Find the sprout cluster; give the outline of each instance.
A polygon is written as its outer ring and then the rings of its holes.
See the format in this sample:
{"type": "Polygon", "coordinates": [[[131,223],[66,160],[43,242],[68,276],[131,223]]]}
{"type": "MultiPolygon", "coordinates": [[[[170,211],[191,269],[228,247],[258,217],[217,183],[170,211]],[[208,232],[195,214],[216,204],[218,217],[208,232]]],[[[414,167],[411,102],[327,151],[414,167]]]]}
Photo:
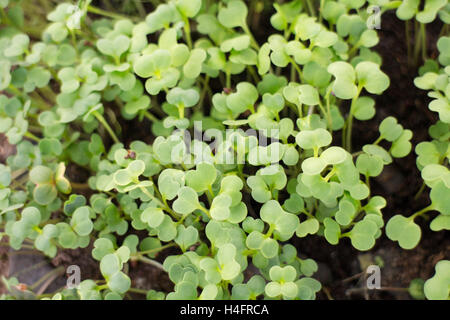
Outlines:
{"type": "MultiPolygon", "coordinates": [[[[348,240],[357,251],[371,250],[383,232],[385,199],[372,193],[369,180],[380,175],[385,166],[410,154],[412,133],[391,116],[380,122],[378,139],[366,142],[360,151],[352,148],[352,123],[372,119],[376,112],[376,97],[389,88],[390,79],[382,70],[382,59],[372,48],[380,41],[376,30],[368,29],[366,6],[379,5],[383,11],[396,9],[399,18],[429,23],[438,13],[442,20],[449,17],[447,1],[427,1],[421,12],[416,1],[344,0],[320,1],[320,12],[298,0],[273,5],[269,23],[277,31],[263,39],[256,39],[247,23],[249,10],[245,1],[172,0],[158,5],[142,22],[122,17],[90,19],[104,12],[84,0],[77,5],[62,3],[46,16],[49,22],[40,39],[26,33],[23,14],[24,1],[0,0],[2,31],[0,35],[0,130],[17,149],[0,168],[0,238],[6,237],[14,250],[28,244],[52,258],[61,250],[92,247],[92,258],[98,261],[103,279],[86,279],[75,289],[65,289],[53,295],[51,299],[121,299],[136,289],[128,273],[129,262],[147,263],[165,271],[174,285],[173,293],[146,291],[147,299],[315,299],[322,285],[313,277],[319,266],[313,259],[303,258],[289,240],[316,235],[324,237],[331,246],[348,240]],[[132,138],[122,130],[124,122],[132,125],[141,136],[132,138]],[[171,254],[161,263],[156,260],[163,249],[171,254]],[[74,172],[88,172],[84,181],[74,172]],[[250,266],[258,271],[244,277],[250,266]]],[[[448,167],[450,108],[449,38],[444,36],[438,41],[440,64],[428,62],[414,83],[434,98],[428,108],[439,113],[440,121],[429,129],[433,141],[420,143],[416,148],[418,166],[430,191],[431,206],[409,218],[396,214],[386,225],[386,235],[407,250],[416,246],[422,233],[413,219],[428,211],[440,211],[429,227],[436,231],[450,228],[450,175],[448,167]]],[[[436,276],[425,287],[431,298],[441,297],[440,281],[449,267],[438,265],[436,276]]],[[[17,278],[6,281],[10,292],[14,295],[17,278]]]]}

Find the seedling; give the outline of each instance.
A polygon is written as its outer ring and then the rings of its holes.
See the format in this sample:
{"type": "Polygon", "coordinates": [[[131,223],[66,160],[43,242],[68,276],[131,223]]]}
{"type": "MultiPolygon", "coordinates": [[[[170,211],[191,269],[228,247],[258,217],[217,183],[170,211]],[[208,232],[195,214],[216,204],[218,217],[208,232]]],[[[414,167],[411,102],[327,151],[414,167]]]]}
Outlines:
{"type": "MultiPolygon", "coordinates": [[[[270,22],[276,32],[255,38],[249,18],[256,9],[240,0],[223,1],[173,0],[158,4],[145,17],[145,7],[136,0],[142,18],[127,17],[92,6],[90,1],[81,1],[78,6],[62,2],[47,14],[48,23],[41,35],[32,34],[23,22],[25,2],[0,0],[2,32],[0,36],[0,131],[17,150],[0,167],[0,238],[6,237],[13,250],[32,246],[50,258],[67,249],[90,248],[92,257],[99,265],[101,279],[84,279],[77,288],[61,290],[51,295],[34,295],[31,289],[20,295],[54,299],[125,299],[131,293],[144,295],[148,299],[262,299],[313,300],[323,286],[314,278],[319,267],[315,261],[300,254],[292,244],[295,238],[322,237],[332,246],[345,241],[358,251],[372,250],[383,231],[386,200],[372,190],[369,183],[397,158],[399,162],[410,153],[412,132],[390,115],[379,123],[379,137],[365,142],[361,150],[354,150],[353,122],[375,119],[377,99],[391,83],[374,48],[380,40],[376,30],[367,29],[365,5],[377,3],[383,12],[394,9],[401,20],[416,18],[421,24],[417,41],[425,42],[425,25],[438,17],[448,24],[448,8],[443,1],[426,1],[423,8],[415,1],[320,1],[320,11],[312,1],[290,1],[264,8],[271,12],[270,22]],[[166,273],[174,286],[172,293],[134,288],[130,268],[139,268],[143,262],[166,273]],[[244,278],[254,267],[258,271],[244,278]]],[[[386,225],[386,235],[405,249],[416,247],[422,233],[414,219],[435,210],[440,213],[430,224],[431,230],[448,230],[450,174],[448,169],[449,107],[449,38],[443,35],[438,42],[440,69],[436,62],[427,62],[414,82],[420,89],[429,90],[430,108],[441,120],[429,129],[433,141],[417,145],[417,163],[430,195],[431,205],[407,217],[396,213],[386,225]]],[[[449,298],[445,260],[436,266],[436,275],[424,284],[427,298],[449,298]]],[[[7,280],[8,289],[18,284],[14,278],[7,280]]],[[[20,297],[12,288],[6,298],[20,297]]]]}

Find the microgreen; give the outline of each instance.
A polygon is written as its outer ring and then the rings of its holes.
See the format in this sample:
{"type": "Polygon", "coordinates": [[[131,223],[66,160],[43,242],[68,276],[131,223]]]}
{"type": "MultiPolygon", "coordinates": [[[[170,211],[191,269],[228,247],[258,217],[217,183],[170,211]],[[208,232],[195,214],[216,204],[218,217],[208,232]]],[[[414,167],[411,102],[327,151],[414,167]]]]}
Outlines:
{"type": "MultiPolygon", "coordinates": [[[[432,231],[450,230],[449,108],[449,36],[442,35],[436,45],[440,55],[424,64],[413,83],[431,97],[428,107],[440,120],[429,129],[432,140],[416,144],[417,164],[431,204],[411,215],[407,206],[387,221],[382,215],[387,203],[370,185],[395,159],[397,168],[413,148],[413,132],[389,113],[382,119],[376,110],[391,82],[375,49],[380,40],[377,30],[367,27],[366,1],[286,1],[280,3],[248,5],[242,0],[216,1],[185,0],[151,1],[155,8],[138,19],[105,11],[84,0],[78,5],[63,2],[50,11],[42,35],[38,35],[13,11],[23,6],[20,2],[0,0],[1,17],[0,52],[0,130],[15,150],[0,167],[0,239],[7,238],[11,248],[34,247],[50,258],[65,250],[82,248],[99,264],[99,279],[85,279],[74,289],[64,289],[45,297],[57,300],[70,299],[118,300],[128,298],[130,293],[143,293],[147,299],[263,299],[312,300],[322,287],[315,277],[321,265],[292,246],[307,237],[322,238],[330,245],[346,242],[359,251],[371,250],[383,233],[406,250],[418,246],[422,232],[416,219],[431,212],[438,213],[429,221],[432,231]],[[145,263],[166,273],[173,284],[172,292],[136,289],[132,270],[145,263]],[[361,150],[352,150],[352,127],[355,120],[379,124],[374,140],[356,139],[361,150]],[[254,34],[254,14],[273,26],[272,34],[254,34]]],[[[417,19],[419,32],[417,39],[425,42],[424,25],[438,18],[448,24],[448,5],[439,0],[420,2],[409,1],[367,1],[380,6],[382,13],[393,9],[401,20],[417,19]]],[[[426,298],[448,299],[448,260],[437,263],[435,275],[423,285],[426,298]]],[[[6,284],[12,292],[18,279],[10,278],[6,284]]],[[[41,297],[28,290],[21,297],[41,297]]]]}

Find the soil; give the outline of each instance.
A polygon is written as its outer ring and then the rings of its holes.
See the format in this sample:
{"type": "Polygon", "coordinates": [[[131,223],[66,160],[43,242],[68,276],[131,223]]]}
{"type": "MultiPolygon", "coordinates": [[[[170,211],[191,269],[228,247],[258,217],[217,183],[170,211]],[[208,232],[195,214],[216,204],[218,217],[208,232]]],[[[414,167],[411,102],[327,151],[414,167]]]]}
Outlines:
{"type": "MultiPolygon", "coordinates": [[[[295,237],[292,242],[297,248],[300,254],[313,259],[319,263],[318,277],[324,288],[318,295],[318,299],[411,299],[405,290],[413,278],[429,278],[434,272],[434,264],[441,259],[450,259],[450,239],[448,231],[433,232],[428,228],[429,221],[417,220],[423,231],[422,240],[414,250],[404,250],[383,235],[372,250],[362,253],[353,248],[347,239],[335,246],[329,245],[323,238],[315,236],[299,239],[295,237]],[[363,289],[364,274],[365,266],[382,260],[381,277],[381,286],[390,290],[378,290],[368,291],[363,289]]],[[[389,75],[392,84],[383,95],[375,97],[377,113],[373,120],[364,122],[354,121],[354,149],[359,150],[362,146],[375,140],[378,135],[378,124],[387,116],[394,115],[404,127],[413,131],[413,149],[418,142],[429,140],[427,128],[437,120],[436,114],[429,111],[427,107],[429,100],[425,92],[417,89],[412,82],[417,72],[417,67],[409,67],[406,54],[404,25],[391,13],[383,14],[380,36],[380,42],[375,49],[383,58],[382,70],[389,75]]],[[[409,215],[429,203],[426,189],[416,201],[414,197],[422,184],[415,160],[415,155],[413,151],[409,156],[395,160],[390,166],[386,167],[381,176],[371,181],[372,193],[383,196],[387,201],[387,206],[383,211],[385,221],[395,214],[409,215]]],[[[129,263],[129,272],[135,288],[168,291],[174,289],[166,273],[152,266],[140,263],[129,263]]],[[[101,279],[98,264],[90,255],[92,243],[89,248],[61,252],[49,262],[53,267],[75,264],[80,266],[82,271],[81,279],[101,279]]],[[[142,123],[134,121],[121,122],[125,145],[136,139],[151,143],[152,139],[149,133],[150,123],[146,120],[142,123]]],[[[440,22],[427,26],[428,55],[434,59],[437,53],[435,45],[441,27],[440,22]]],[[[0,245],[0,277],[12,274],[16,270],[8,270],[8,248],[0,245]]],[[[4,136],[0,134],[0,162],[3,163],[8,155],[15,152],[14,147],[8,144],[4,136]]],[[[69,166],[68,173],[77,182],[82,183],[86,181],[87,173],[76,167],[69,166]]],[[[163,252],[155,259],[162,262],[168,254],[178,254],[174,248],[163,252]]],[[[259,28],[255,30],[257,39],[263,39],[269,31],[264,28],[259,28]]],[[[249,209],[249,214],[259,211],[256,206],[249,209]]],[[[141,295],[132,295],[136,299],[146,298],[141,295]]],[[[4,286],[0,280],[0,295],[4,286]]]]}

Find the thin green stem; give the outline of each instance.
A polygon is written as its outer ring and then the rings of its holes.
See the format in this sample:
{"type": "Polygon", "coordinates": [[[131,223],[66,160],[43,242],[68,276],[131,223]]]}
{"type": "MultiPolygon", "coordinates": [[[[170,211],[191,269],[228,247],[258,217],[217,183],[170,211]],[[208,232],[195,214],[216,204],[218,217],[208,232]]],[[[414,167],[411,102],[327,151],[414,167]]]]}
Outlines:
{"type": "Polygon", "coordinates": [[[140,256],[148,254],[154,254],[164,250],[168,248],[176,246],[176,244],[174,243],[170,243],[160,247],[147,250],[143,251],[135,252],[137,253],[132,254],[132,256],[140,256]]]}
{"type": "Polygon", "coordinates": [[[303,116],[302,104],[298,104],[300,105],[297,105],[297,110],[299,118],[302,118],[303,116]]]}
{"type": "Polygon", "coordinates": [[[8,90],[12,91],[12,93],[18,96],[21,96],[25,94],[23,93],[16,87],[12,84],[11,83],[8,87],[8,90]]]}
{"type": "Polygon", "coordinates": [[[319,15],[319,22],[321,23],[323,18],[322,15],[324,7],[325,1],[326,0],[320,0],[319,15]]]}
{"type": "Polygon", "coordinates": [[[159,199],[153,195],[144,187],[140,187],[140,190],[151,199],[154,201],[167,212],[175,219],[178,220],[179,218],[175,212],[168,206],[165,200],[163,202],[159,199]]]}
{"type": "Polygon", "coordinates": [[[275,226],[274,224],[270,224],[269,227],[269,228],[265,236],[266,238],[270,238],[275,230],[275,226]]]}
{"type": "Polygon", "coordinates": [[[420,26],[421,37],[422,43],[421,47],[422,49],[422,56],[423,62],[425,62],[427,58],[427,53],[426,36],[426,27],[424,23],[421,23],[420,26]]]}
{"type": "Polygon", "coordinates": [[[11,23],[11,22],[5,11],[3,7],[0,7],[0,15],[2,19],[1,19],[5,24],[10,25],[11,23]]]}
{"type": "Polygon", "coordinates": [[[408,219],[413,220],[417,217],[422,215],[429,211],[434,210],[434,205],[432,204],[418,211],[409,217],[408,218],[408,219]]]}
{"type": "Polygon", "coordinates": [[[301,70],[297,64],[293,59],[289,57],[288,59],[291,64],[292,65],[293,65],[298,74],[299,78],[299,82],[302,83],[303,81],[303,75],[301,70]]]}
{"type": "Polygon", "coordinates": [[[259,77],[258,76],[258,75],[253,67],[254,66],[247,66],[247,69],[252,77],[254,82],[257,83],[261,82],[260,81],[259,77]]]}
{"type": "Polygon", "coordinates": [[[204,100],[208,91],[210,91],[209,84],[209,75],[207,75],[203,78],[201,77],[199,78],[203,80],[203,87],[201,92],[200,99],[198,105],[200,110],[202,110],[204,102],[204,100]]]}
{"type": "Polygon", "coordinates": [[[51,103],[54,104],[56,100],[56,95],[53,91],[49,86],[44,86],[46,87],[39,88],[39,92],[41,92],[41,93],[44,97],[46,99],[51,103]]]}
{"type": "Polygon", "coordinates": [[[146,14],[146,11],[141,1],[142,0],[134,0],[135,5],[137,10],[138,10],[139,14],[142,17],[140,18],[145,18],[146,14]]]}
{"type": "Polygon", "coordinates": [[[192,49],[192,43],[191,32],[189,19],[187,17],[183,16],[184,26],[184,30],[186,38],[187,46],[188,44],[189,49],[192,49]]]}
{"type": "Polygon", "coordinates": [[[162,264],[157,261],[141,256],[139,256],[135,258],[137,259],[135,260],[140,261],[153,266],[161,270],[165,271],[165,270],[162,264]]]}
{"type": "Polygon", "coordinates": [[[437,38],[442,38],[440,37],[447,35],[449,26],[448,24],[444,24],[441,29],[440,34],[439,32],[439,37],[437,38]]]}
{"type": "Polygon", "coordinates": [[[409,65],[411,62],[411,41],[410,28],[410,24],[409,20],[406,20],[405,23],[405,29],[407,53],[407,61],[409,65]]]}
{"type": "Polygon", "coordinates": [[[361,45],[360,42],[358,42],[349,50],[348,55],[350,58],[354,56],[355,52],[359,49],[361,45]]]}
{"type": "Polygon", "coordinates": [[[417,65],[421,47],[421,38],[422,34],[419,29],[419,23],[416,19],[415,22],[414,28],[416,37],[415,39],[414,58],[414,65],[417,65]]]}
{"type": "Polygon", "coordinates": [[[334,176],[337,170],[334,166],[329,172],[323,179],[324,181],[328,182],[330,178],[334,176]]]}
{"type": "Polygon", "coordinates": [[[330,122],[331,118],[331,114],[326,111],[323,106],[320,100],[320,99],[319,97],[319,102],[318,104],[319,108],[323,114],[327,119],[328,125],[330,128],[331,131],[331,126],[330,122]]]}
{"type": "Polygon", "coordinates": [[[28,131],[26,132],[25,132],[24,136],[34,141],[39,143],[42,140],[30,132],[28,131]]]}
{"type": "Polygon", "coordinates": [[[417,200],[423,192],[424,191],[426,186],[425,182],[423,182],[420,188],[416,194],[415,193],[414,200],[417,200]]]}
{"type": "Polygon", "coordinates": [[[74,31],[75,30],[69,29],[70,34],[71,38],[72,46],[74,47],[76,54],[78,60],[79,55],[79,51],[78,49],[76,35],[74,31]]]}
{"type": "Polygon", "coordinates": [[[198,209],[202,211],[211,219],[212,219],[212,217],[209,210],[204,207],[201,205],[200,206],[199,204],[198,209]]]}
{"type": "Polygon", "coordinates": [[[306,0],[309,12],[311,16],[315,17],[316,15],[315,9],[313,4],[312,4],[311,0],[306,0]]]}
{"type": "Polygon", "coordinates": [[[109,134],[115,143],[119,143],[120,141],[103,116],[97,111],[95,111],[92,113],[98,121],[102,124],[109,134]]]}
{"type": "Polygon", "coordinates": [[[47,264],[47,261],[45,260],[43,261],[20,270],[11,275],[11,277],[16,277],[20,275],[21,274],[27,273],[31,271],[39,268],[47,264]]]}
{"type": "Polygon", "coordinates": [[[152,122],[158,122],[159,120],[152,114],[148,111],[145,111],[144,114],[145,117],[152,122]]]}
{"type": "Polygon", "coordinates": [[[376,145],[378,145],[383,139],[383,138],[381,135],[378,139],[377,137],[377,141],[376,139],[373,144],[376,145]]]}
{"type": "Polygon", "coordinates": [[[250,38],[251,43],[254,48],[258,51],[260,50],[260,46],[259,45],[255,39],[251,31],[246,23],[242,26],[242,27],[244,31],[250,38]]]}
{"type": "Polygon", "coordinates": [[[59,267],[47,273],[42,277],[30,286],[30,289],[33,290],[35,289],[42,283],[47,279],[55,275],[63,274],[64,272],[64,267],[62,266],[59,267]]]}
{"type": "Polygon", "coordinates": [[[352,145],[352,133],[353,115],[356,102],[360,94],[362,89],[362,85],[359,85],[357,89],[357,94],[353,98],[351,103],[349,115],[347,121],[346,135],[345,146],[347,150],[347,151],[351,153],[352,145]]]}
{"type": "Polygon", "coordinates": [[[107,284],[102,284],[104,285],[97,286],[96,289],[98,291],[105,290],[109,288],[107,284]]]}
{"type": "Polygon", "coordinates": [[[136,20],[135,18],[122,15],[107,11],[100,8],[90,5],[87,7],[87,11],[91,13],[107,17],[114,19],[120,20],[127,19],[136,20]]]}

